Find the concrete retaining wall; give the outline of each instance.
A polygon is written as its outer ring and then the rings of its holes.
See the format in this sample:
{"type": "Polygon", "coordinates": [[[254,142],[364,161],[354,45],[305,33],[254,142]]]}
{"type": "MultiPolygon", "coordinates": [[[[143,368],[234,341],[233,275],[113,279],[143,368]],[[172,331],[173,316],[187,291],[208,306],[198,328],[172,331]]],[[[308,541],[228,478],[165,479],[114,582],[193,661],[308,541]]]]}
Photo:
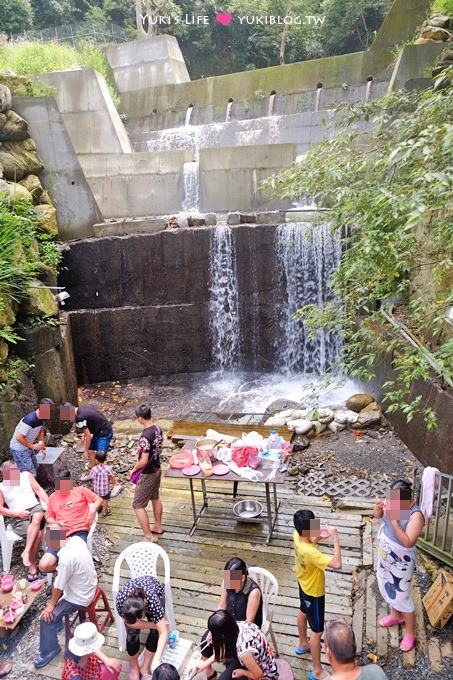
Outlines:
{"type": "Polygon", "coordinates": [[[59,235],[62,240],[85,237],[93,235],[92,225],[100,219],[101,213],[87,182],[63,121],[63,117],[58,108],[53,97],[14,97],[14,110],[26,119],[29,125],[30,133],[36,143],[38,152],[44,162],[45,168],[39,177],[50,194],[56,207],[59,235]]]}

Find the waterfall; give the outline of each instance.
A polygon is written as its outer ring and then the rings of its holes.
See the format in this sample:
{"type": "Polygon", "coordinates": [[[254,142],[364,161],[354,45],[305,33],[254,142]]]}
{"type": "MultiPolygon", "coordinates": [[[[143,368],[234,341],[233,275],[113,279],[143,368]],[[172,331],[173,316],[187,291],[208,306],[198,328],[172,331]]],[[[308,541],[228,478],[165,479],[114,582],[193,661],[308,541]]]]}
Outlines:
{"type": "Polygon", "coordinates": [[[341,350],[341,341],[338,334],[322,330],[318,331],[315,338],[310,338],[302,320],[293,318],[295,312],[305,304],[321,304],[332,298],[329,282],[332,275],[339,262],[341,251],[340,234],[332,234],[329,224],[314,226],[306,222],[294,222],[281,225],[276,229],[276,247],[277,261],[275,265],[279,273],[280,283],[284,292],[284,303],[276,312],[280,330],[277,336],[278,355],[277,363],[285,373],[298,372],[320,374],[327,370],[335,361],[341,350]]]}
{"type": "Polygon", "coordinates": [[[187,108],[185,116],[185,120],[184,124],[185,126],[189,126],[190,124],[191,118],[193,111],[193,104],[189,104],[188,108],[187,108]]]}
{"type": "Polygon", "coordinates": [[[210,318],[210,333],[212,341],[212,354],[215,367],[224,370],[238,369],[241,351],[240,338],[239,295],[236,268],[236,254],[231,227],[224,225],[218,225],[211,230],[210,245],[210,300],[209,304],[210,318]]]}
{"type": "Polygon", "coordinates": [[[192,162],[184,162],[183,167],[184,197],[182,205],[182,212],[199,212],[199,161],[194,161],[192,162]]]}

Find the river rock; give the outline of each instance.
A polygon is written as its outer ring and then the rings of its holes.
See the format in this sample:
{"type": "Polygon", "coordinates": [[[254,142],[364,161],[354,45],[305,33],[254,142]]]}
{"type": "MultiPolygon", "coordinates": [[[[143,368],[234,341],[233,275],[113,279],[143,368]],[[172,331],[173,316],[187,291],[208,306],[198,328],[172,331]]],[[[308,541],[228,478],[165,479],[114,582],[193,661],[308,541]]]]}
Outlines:
{"type": "Polygon", "coordinates": [[[27,139],[29,136],[27,122],[20,116],[12,110],[9,110],[4,113],[0,114],[0,141],[19,141],[27,139]]]}
{"type": "Polygon", "coordinates": [[[12,98],[10,89],[4,84],[0,84],[0,112],[5,112],[10,110],[12,105],[12,98]]]}
{"type": "Polygon", "coordinates": [[[14,181],[18,181],[28,174],[39,174],[43,169],[44,165],[36,150],[36,145],[32,139],[28,139],[18,142],[14,141],[4,142],[0,144],[0,162],[3,166],[4,178],[14,181]]]}
{"type": "Polygon", "coordinates": [[[0,179],[0,195],[8,195],[9,193],[8,185],[6,181],[7,180],[0,179]]]}
{"type": "Polygon", "coordinates": [[[58,227],[57,223],[56,210],[53,206],[44,204],[39,204],[34,210],[35,215],[38,223],[39,228],[43,231],[53,236],[57,236],[58,232],[58,227]]]}
{"type": "Polygon", "coordinates": [[[346,424],[342,424],[337,422],[334,420],[327,425],[327,426],[330,431],[334,433],[336,433],[345,429],[346,429],[346,424]]]}
{"type": "Polygon", "coordinates": [[[8,350],[8,345],[1,337],[0,340],[0,363],[3,363],[6,359],[7,358],[9,349],[8,350]]]}
{"type": "Polygon", "coordinates": [[[291,449],[292,453],[304,450],[310,445],[310,441],[307,436],[294,432],[291,438],[291,449]]]}
{"type": "Polygon", "coordinates": [[[314,420],[316,421],[312,421],[313,429],[314,433],[316,436],[320,434],[326,430],[327,428],[327,424],[325,423],[320,422],[319,420],[314,420]]]}
{"type": "Polygon", "coordinates": [[[13,325],[15,321],[16,317],[16,313],[13,305],[15,304],[5,293],[1,294],[0,292],[0,328],[7,326],[13,325]]]}
{"type": "Polygon", "coordinates": [[[360,393],[352,395],[346,402],[347,409],[351,410],[358,413],[364,408],[370,404],[375,401],[373,396],[369,394],[365,393],[360,393]]]}
{"type": "Polygon", "coordinates": [[[434,40],[437,42],[450,40],[450,32],[446,29],[433,26],[426,26],[421,29],[420,34],[420,38],[434,40]]]}
{"type": "Polygon", "coordinates": [[[287,419],[276,416],[272,416],[265,421],[264,424],[265,427],[275,428],[276,427],[282,427],[286,425],[287,419]]]}
{"type": "Polygon", "coordinates": [[[31,283],[31,287],[29,287],[27,297],[21,305],[24,312],[32,316],[44,317],[45,316],[57,316],[59,311],[54,295],[51,290],[43,286],[40,281],[34,279],[31,283]]]}
{"type": "Polygon", "coordinates": [[[442,28],[449,28],[450,22],[449,16],[446,14],[437,13],[433,14],[429,17],[429,25],[432,26],[442,28]]]}
{"type": "Polygon", "coordinates": [[[0,71],[0,84],[7,88],[13,96],[29,96],[33,95],[33,90],[30,79],[25,76],[17,75],[8,69],[0,71]]]}
{"type": "Polygon", "coordinates": [[[276,415],[284,410],[299,409],[303,408],[303,404],[287,399],[277,399],[270,403],[266,408],[265,415],[276,415]]]}
{"type": "Polygon", "coordinates": [[[24,198],[32,202],[32,196],[28,190],[23,186],[19,183],[12,182],[8,182],[7,185],[9,193],[10,202],[15,204],[16,200],[24,198]]]}
{"type": "Polygon", "coordinates": [[[326,425],[333,421],[334,417],[334,414],[332,410],[328,408],[321,408],[318,412],[318,416],[317,420],[321,423],[326,425]]]}
{"type": "Polygon", "coordinates": [[[335,412],[334,420],[338,423],[346,425],[347,424],[351,424],[357,421],[358,415],[357,413],[351,410],[339,410],[335,412]]]}
{"type": "Polygon", "coordinates": [[[313,424],[310,420],[300,419],[295,420],[288,420],[287,425],[288,429],[293,431],[297,434],[306,434],[313,429],[313,424]]]}
{"type": "Polygon", "coordinates": [[[351,426],[354,429],[358,429],[363,428],[370,427],[381,424],[383,416],[381,406],[377,402],[373,402],[364,408],[358,415],[357,421],[351,426]]]}
{"type": "Polygon", "coordinates": [[[40,203],[40,200],[44,191],[44,190],[38,177],[32,174],[27,174],[19,183],[29,191],[33,198],[33,201],[35,204],[40,203]]]}

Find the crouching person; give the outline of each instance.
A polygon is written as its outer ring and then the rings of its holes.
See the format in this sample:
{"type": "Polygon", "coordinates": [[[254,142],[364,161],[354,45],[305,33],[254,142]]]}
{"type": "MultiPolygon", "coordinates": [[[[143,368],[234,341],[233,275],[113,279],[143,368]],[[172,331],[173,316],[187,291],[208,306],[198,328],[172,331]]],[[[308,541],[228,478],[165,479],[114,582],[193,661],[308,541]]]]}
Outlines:
{"type": "Polygon", "coordinates": [[[94,623],[90,622],[84,622],[76,627],[74,631],[74,635],[69,642],[62,676],[62,680],[117,680],[122,669],[122,665],[121,661],[109,658],[101,650],[105,640],[104,636],[98,632],[94,623]]]}
{"type": "Polygon", "coordinates": [[[61,652],[61,648],[58,642],[57,634],[60,623],[65,615],[69,615],[82,607],[86,607],[93,601],[97,585],[97,577],[92,557],[84,540],[78,536],[71,536],[66,539],[66,531],[63,524],[52,524],[47,527],[47,540],[49,545],[58,551],[58,558],[57,575],[54,581],[50,602],[41,614],[40,627],[39,655],[35,660],[35,668],[42,668],[61,652]]]}

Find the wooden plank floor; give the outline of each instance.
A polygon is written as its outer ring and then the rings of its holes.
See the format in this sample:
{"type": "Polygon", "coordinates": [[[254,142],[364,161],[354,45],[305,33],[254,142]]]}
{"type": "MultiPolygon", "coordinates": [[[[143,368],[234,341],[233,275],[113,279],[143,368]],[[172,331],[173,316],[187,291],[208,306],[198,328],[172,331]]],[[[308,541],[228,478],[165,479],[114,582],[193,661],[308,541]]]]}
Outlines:
{"type": "MultiPolygon", "coordinates": [[[[177,626],[181,635],[197,643],[205,629],[207,617],[216,607],[224,562],[233,555],[240,555],[250,565],[265,567],[276,576],[279,584],[279,592],[273,623],[280,654],[291,663],[296,677],[301,678],[311,669],[310,657],[297,658],[293,652],[297,639],[296,619],[298,608],[297,582],[293,571],[292,514],[299,508],[310,508],[321,518],[321,524],[330,523],[338,528],[343,558],[343,572],[326,571],[326,619],[342,617],[353,624],[360,646],[377,654],[382,663],[391,654],[399,654],[397,630],[379,629],[378,620],[387,611],[379,595],[371,568],[361,572],[362,563],[370,561],[370,532],[361,515],[348,512],[332,513],[330,501],[298,495],[286,484],[278,489],[281,505],[271,544],[265,545],[265,525],[237,523],[233,518],[229,521],[203,520],[192,538],[188,534],[193,521],[188,480],[164,478],[162,488],[165,533],[158,541],[170,556],[172,590],[177,626]],[[355,608],[353,604],[353,591],[357,586],[359,591],[355,608]],[[357,566],[361,574],[352,575],[357,566]],[[364,556],[363,537],[365,537],[365,561],[364,556]]],[[[124,548],[142,537],[131,506],[133,491],[129,488],[111,503],[112,515],[99,523],[108,534],[110,557],[100,568],[100,584],[111,600],[111,584],[115,559],[124,548]]],[[[127,656],[117,651],[115,627],[110,627],[106,634],[105,653],[126,660],[123,668],[127,671],[127,656]]],[[[39,673],[43,678],[60,678],[63,660],[61,655],[39,673]]],[[[249,496],[261,499],[265,494],[261,485],[239,484],[239,498],[249,496]]],[[[234,502],[232,496],[216,496],[219,511],[231,510],[234,502]]],[[[208,492],[232,490],[232,484],[209,481],[208,492]]],[[[416,656],[405,655],[405,667],[413,665],[416,656]]],[[[331,541],[320,545],[321,551],[332,552],[331,541]]],[[[426,639],[422,640],[421,652],[426,651],[426,639]]],[[[126,678],[128,673],[122,672],[121,679],[126,678]]],[[[201,503],[201,492],[196,498],[201,503]]],[[[436,657],[430,648],[435,663],[436,657]]]]}

